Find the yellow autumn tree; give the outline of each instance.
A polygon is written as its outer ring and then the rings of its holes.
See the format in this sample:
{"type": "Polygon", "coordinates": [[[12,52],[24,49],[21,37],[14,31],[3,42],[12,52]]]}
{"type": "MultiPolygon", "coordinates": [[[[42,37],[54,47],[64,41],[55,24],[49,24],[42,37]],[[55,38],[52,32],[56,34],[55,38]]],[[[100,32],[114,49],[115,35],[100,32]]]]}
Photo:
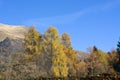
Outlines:
{"type": "Polygon", "coordinates": [[[40,40],[41,36],[39,32],[33,27],[35,26],[31,26],[28,30],[29,31],[25,34],[24,43],[24,44],[26,48],[25,48],[27,53],[33,54],[39,52],[40,48],[40,40]]]}
{"type": "Polygon", "coordinates": [[[68,74],[67,59],[66,55],[63,50],[63,45],[62,45],[56,41],[54,41],[53,44],[53,51],[52,64],[52,71],[54,76],[59,77],[66,77],[68,74]]]}
{"type": "Polygon", "coordinates": [[[62,36],[62,44],[66,46],[66,48],[72,48],[70,36],[66,33],[63,33],[62,36]]]}
{"type": "Polygon", "coordinates": [[[64,53],[65,53],[67,57],[68,71],[68,76],[76,76],[76,66],[77,56],[76,51],[72,49],[71,41],[70,37],[67,33],[63,33],[62,36],[61,41],[62,39],[62,43],[64,46],[64,53]]]}
{"type": "Polygon", "coordinates": [[[88,70],[89,71],[91,75],[96,75],[102,73],[106,73],[104,72],[108,71],[108,58],[107,54],[99,49],[98,49],[94,46],[92,50],[90,52],[89,58],[88,59],[89,62],[88,65],[89,63],[88,67],[89,65],[88,70]]]}
{"type": "Polygon", "coordinates": [[[87,74],[87,66],[86,68],[87,64],[83,61],[82,61],[76,64],[77,73],[76,71],[76,76],[83,77],[85,77],[87,74]]]}
{"type": "Polygon", "coordinates": [[[56,77],[66,77],[68,73],[67,62],[67,58],[63,50],[63,45],[61,43],[60,37],[58,32],[56,28],[52,27],[49,27],[47,31],[45,33],[45,40],[44,41],[46,46],[45,47],[45,52],[47,56],[48,54],[48,61],[50,66],[51,64],[51,71],[53,76],[56,77]]]}

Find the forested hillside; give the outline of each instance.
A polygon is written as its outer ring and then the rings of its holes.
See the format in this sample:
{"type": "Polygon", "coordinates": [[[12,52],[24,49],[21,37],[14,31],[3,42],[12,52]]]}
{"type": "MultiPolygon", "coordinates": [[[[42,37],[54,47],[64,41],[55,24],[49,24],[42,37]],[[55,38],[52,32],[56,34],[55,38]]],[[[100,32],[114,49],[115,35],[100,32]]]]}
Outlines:
{"type": "MultiPolygon", "coordinates": [[[[42,34],[33,26],[32,26],[24,33],[24,37],[17,39],[19,38],[14,38],[12,39],[8,36],[7,38],[0,42],[0,80],[29,80],[38,79],[41,77],[47,78],[62,77],[85,77],[89,75],[94,76],[105,73],[112,74],[116,74],[120,72],[120,42],[116,43],[117,49],[112,50],[109,52],[107,52],[103,51],[95,46],[91,47],[88,48],[88,52],[82,52],[74,49],[72,46],[70,35],[67,33],[63,33],[61,36],[58,31],[55,27],[52,26],[47,29],[44,34],[42,34]]],[[[1,31],[0,34],[1,34],[3,38],[4,36],[1,31]]]]}

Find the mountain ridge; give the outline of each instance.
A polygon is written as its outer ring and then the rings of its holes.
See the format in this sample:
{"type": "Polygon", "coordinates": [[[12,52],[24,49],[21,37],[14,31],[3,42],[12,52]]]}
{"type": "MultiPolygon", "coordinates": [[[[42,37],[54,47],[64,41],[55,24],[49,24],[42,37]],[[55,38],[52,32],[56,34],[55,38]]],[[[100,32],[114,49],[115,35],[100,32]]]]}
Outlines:
{"type": "Polygon", "coordinates": [[[15,26],[3,24],[0,23],[0,41],[2,41],[8,37],[13,39],[17,39],[18,38],[23,39],[24,38],[24,34],[27,32],[27,28],[24,26],[15,26]]]}

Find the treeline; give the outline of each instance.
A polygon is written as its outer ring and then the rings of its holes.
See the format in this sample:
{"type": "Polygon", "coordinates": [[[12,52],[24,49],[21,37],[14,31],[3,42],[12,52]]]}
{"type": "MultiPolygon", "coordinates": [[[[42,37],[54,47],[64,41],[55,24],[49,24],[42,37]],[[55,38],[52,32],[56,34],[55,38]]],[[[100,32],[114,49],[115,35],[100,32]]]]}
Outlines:
{"type": "Polygon", "coordinates": [[[88,48],[89,52],[90,53],[85,53],[81,55],[80,56],[81,52],[77,51],[72,48],[70,37],[67,33],[63,33],[62,35],[59,34],[57,29],[54,27],[50,27],[46,30],[44,34],[42,34],[36,30],[34,26],[31,26],[28,31],[25,35],[25,37],[23,42],[24,48],[25,46],[25,51],[20,53],[15,54],[17,53],[0,54],[0,79],[3,80],[23,80],[36,78],[36,79],[40,77],[48,78],[59,77],[81,77],[85,77],[89,75],[94,76],[104,73],[115,74],[120,72],[120,42],[118,42],[118,48],[107,53],[101,50],[94,46],[88,48]]]}

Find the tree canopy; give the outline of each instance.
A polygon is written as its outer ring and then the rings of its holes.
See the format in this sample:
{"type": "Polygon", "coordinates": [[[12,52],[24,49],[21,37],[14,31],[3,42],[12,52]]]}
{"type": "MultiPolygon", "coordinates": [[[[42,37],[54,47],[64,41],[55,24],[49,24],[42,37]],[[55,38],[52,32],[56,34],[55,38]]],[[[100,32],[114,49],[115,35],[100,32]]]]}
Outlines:
{"type": "Polygon", "coordinates": [[[84,77],[88,75],[90,75],[95,76],[106,72],[111,74],[120,73],[120,41],[118,41],[117,47],[118,48],[109,52],[108,53],[100,49],[95,46],[91,47],[89,47],[89,52],[83,52],[76,50],[73,48],[71,39],[69,34],[67,33],[59,34],[58,30],[55,27],[51,26],[46,30],[44,34],[41,34],[34,26],[30,26],[32,27],[29,27],[27,32],[25,33],[23,43],[24,43],[23,46],[25,47],[25,51],[17,54],[14,53],[10,54],[0,54],[0,79],[5,80],[17,80],[19,79],[24,80],[42,77],[48,77],[46,78],[55,77],[70,77],[75,76],[80,77],[84,77]]]}

